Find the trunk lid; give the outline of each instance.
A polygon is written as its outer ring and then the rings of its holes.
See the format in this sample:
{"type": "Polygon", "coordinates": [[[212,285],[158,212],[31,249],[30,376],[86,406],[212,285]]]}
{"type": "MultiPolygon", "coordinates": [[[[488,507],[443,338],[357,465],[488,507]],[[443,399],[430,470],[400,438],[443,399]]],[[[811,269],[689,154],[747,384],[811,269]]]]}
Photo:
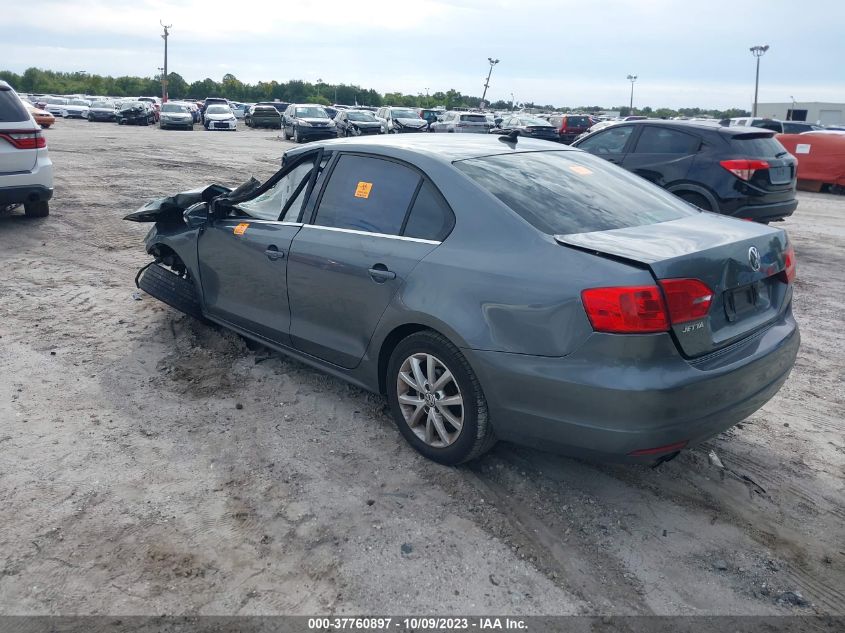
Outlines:
{"type": "Polygon", "coordinates": [[[768,169],[757,169],[748,181],[750,185],[767,192],[777,192],[790,191],[794,190],[797,173],[797,161],[774,136],[773,132],[755,129],[754,131],[732,134],[730,141],[731,149],[736,158],[765,161],[768,165],[768,169]]]}
{"type": "Polygon", "coordinates": [[[787,240],[785,232],[762,225],[707,213],[661,223],[620,229],[554,236],[559,243],[592,253],[626,261],[649,269],[656,279],[691,278],[704,282],[713,292],[710,310],[704,318],[671,326],[679,349],[686,357],[695,357],[715,351],[753,334],[775,318],[789,299],[791,289],[777,274],[784,269],[787,240]]]}

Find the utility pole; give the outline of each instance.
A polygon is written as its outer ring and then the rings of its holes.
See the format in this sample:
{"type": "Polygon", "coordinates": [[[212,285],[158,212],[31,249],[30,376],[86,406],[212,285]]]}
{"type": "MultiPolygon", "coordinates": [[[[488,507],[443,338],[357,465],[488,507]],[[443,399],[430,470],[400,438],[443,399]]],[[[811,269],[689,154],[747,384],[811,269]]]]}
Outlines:
{"type": "Polygon", "coordinates": [[[486,93],[488,89],[490,79],[492,72],[494,66],[499,63],[500,59],[493,59],[492,57],[488,57],[488,61],[490,65],[490,68],[484,85],[484,89],[481,101],[485,103],[486,97],[486,93]]]}
{"type": "Polygon", "coordinates": [[[164,30],[162,37],[164,41],[164,62],[162,78],[161,77],[162,85],[162,102],[165,103],[168,99],[168,90],[167,85],[168,81],[167,76],[168,78],[168,44],[169,30],[173,25],[164,25],[160,19],[160,23],[164,30]]]}
{"type": "Polygon", "coordinates": [[[756,57],[756,66],[755,89],[754,101],[752,114],[753,118],[757,116],[758,93],[759,79],[760,59],[766,52],[769,48],[769,45],[757,45],[750,47],[749,51],[756,57]]]}
{"type": "Polygon", "coordinates": [[[634,84],[637,80],[637,76],[628,74],[627,78],[631,83],[630,101],[629,108],[629,115],[633,114],[633,100],[634,84]]]}

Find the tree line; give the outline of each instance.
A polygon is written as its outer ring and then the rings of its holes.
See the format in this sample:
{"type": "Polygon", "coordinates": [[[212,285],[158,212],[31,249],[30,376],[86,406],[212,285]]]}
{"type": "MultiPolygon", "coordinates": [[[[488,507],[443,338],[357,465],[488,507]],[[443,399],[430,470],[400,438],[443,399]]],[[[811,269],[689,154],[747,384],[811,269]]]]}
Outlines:
{"type": "MultiPolygon", "coordinates": [[[[297,79],[284,82],[260,81],[254,84],[244,83],[231,74],[225,74],[219,82],[209,78],[188,83],[179,73],[168,73],[168,98],[200,100],[210,96],[223,97],[239,102],[279,101],[330,104],[334,103],[376,106],[387,105],[413,107],[478,108],[481,103],[480,97],[465,95],[453,89],[426,94],[380,93],[375,90],[346,84],[313,83],[297,79]]],[[[161,77],[105,76],[80,72],[61,72],[31,67],[19,74],[9,71],[0,71],[0,77],[20,92],[43,94],[80,94],[122,97],[161,95],[161,77]]],[[[747,111],[736,109],[722,111],[693,108],[672,109],[644,107],[635,109],[636,114],[660,117],[709,115],[720,118],[750,115],[747,111]]],[[[535,108],[551,111],[599,112],[606,108],[598,106],[560,107],[549,104],[542,105],[531,102],[513,103],[499,99],[488,106],[495,110],[506,110],[514,108],[535,108]]],[[[632,111],[626,106],[613,108],[625,116],[632,111]]]]}

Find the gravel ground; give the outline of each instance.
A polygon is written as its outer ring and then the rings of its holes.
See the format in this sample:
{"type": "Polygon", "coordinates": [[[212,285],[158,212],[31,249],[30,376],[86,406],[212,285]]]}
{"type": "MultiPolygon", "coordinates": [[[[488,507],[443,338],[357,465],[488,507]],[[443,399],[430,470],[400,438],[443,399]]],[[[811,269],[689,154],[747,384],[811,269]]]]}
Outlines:
{"type": "Polygon", "coordinates": [[[184,132],[62,120],[46,133],[57,174],[50,218],[28,221],[19,210],[0,217],[0,497],[0,614],[310,614],[314,613],[503,614],[845,614],[845,474],[843,317],[845,305],[845,197],[802,193],[797,214],[785,223],[799,255],[794,308],[802,330],[802,349],[790,380],[772,401],[738,427],[658,468],[590,464],[503,444],[469,467],[447,468],[426,461],[407,446],[389,420],[384,400],[185,316],[142,294],[133,297],[135,270],[148,261],[141,242],[147,227],[119,219],[148,200],[213,181],[236,185],[253,174],[262,179],[273,173],[286,146],[272,131],[184,132]],[[708,463],[709,451],[717,452],[726,470],[708,463]]]}

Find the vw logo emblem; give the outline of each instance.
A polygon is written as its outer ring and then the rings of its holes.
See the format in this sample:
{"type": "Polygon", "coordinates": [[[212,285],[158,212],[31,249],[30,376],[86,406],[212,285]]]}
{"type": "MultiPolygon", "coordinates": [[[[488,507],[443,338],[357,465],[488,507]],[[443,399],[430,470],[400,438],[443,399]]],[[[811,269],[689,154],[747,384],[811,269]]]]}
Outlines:
{"type": "Polygon", "coordinates": [[[748,258],[750,266],[753,271],[759,271],[761,263],[760,255],[758,249],[753,246],[749,248],[748,254],[748,258]]]}

